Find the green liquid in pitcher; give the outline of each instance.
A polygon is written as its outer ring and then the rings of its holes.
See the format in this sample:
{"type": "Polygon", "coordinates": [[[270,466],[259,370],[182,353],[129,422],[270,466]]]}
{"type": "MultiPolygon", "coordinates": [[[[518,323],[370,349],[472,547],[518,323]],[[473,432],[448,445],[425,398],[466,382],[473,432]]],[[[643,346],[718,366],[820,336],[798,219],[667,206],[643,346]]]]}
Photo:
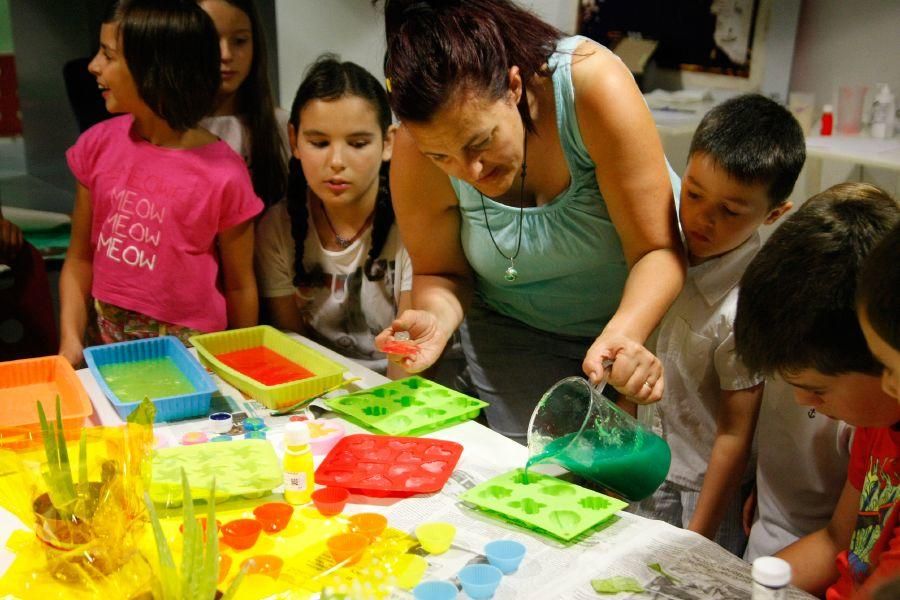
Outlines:
{"type": "Polygon", "coordinates": [[[153,399],[193,393],[195,389],[186,376],[168,356],[157,359],[152,359],[103,365],[99,369],[101,375],[113,393],[123,402],[139,402],[145,397],[153,399]]]}
{"type": "MultiPolygon", "coordinates": [[[[598,440],[598,431],[584,431],[579,438],[569,445],[578,434],[573,433],[554,440],[545,447],[544,452],[530,458],[526,465],[526,473],[532,465],[550,459],[570,471],[593,481],[631,501],[638,501],[651,495],[664,480],[670,466],[671,452],[664,440],[655,434],[637,431],[633,439],[622,445],[605,445],[598,440]]],[[[603,432],[606,437],[610,434],[603,432]]]]}

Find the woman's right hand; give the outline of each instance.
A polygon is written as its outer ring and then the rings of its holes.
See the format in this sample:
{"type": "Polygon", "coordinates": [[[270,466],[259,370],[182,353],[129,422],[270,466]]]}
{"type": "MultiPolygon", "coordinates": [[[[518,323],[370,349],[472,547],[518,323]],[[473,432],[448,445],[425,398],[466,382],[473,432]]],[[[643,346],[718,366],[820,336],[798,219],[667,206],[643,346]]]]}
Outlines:
{"type": "Polygon", "coordinates": [[[375,347],[381,351],[386,342],[399,341],[395,336],[400,332],[407,332],[409,336],[407,343],[415,345],[416,353],[411,356],[404,356],[388,353],[388,359],[399,365],[408,373],[417,373],[423,371],[433,365],[443,352],[451,335],[441,331],[438,325],[438,320],[432,312],[412,309],[404,311],[392,322],[391,326],[382,331],[375,339],[375,347]]]}

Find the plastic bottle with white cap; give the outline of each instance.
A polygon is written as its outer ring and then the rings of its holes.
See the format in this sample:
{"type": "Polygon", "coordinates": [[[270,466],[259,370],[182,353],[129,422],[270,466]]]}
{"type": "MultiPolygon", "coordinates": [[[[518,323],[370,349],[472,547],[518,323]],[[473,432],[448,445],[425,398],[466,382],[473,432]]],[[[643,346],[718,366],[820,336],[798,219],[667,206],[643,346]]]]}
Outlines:
{"type": "Polygon", "coordinates": [[[309,503],[314,486],[314,462],[309,443],[310,439],[310,433],[306,422],[292,421],[287,423],[285,427],[284,440],[285,451],[284,458],[284,497],[287,502],[294,505],[309,503]]]}
{"type": "Polygon", "coordinates": [[[888,84],[884,83],[877,84],[880,88],[872,108],[871,133],[872,137],[886,139],[892,138],[894,134],[895,118],[895,99],[889,88],[888,84]]]}
{"type": "Polygon", "coordinates": [[[753,581],[752,592],[752,600],[781,600],[787,597],[787,589],[790,583],[792,575],[790,564],[779,557],[758,557],[753,561],[751,573],[753,581]]]}

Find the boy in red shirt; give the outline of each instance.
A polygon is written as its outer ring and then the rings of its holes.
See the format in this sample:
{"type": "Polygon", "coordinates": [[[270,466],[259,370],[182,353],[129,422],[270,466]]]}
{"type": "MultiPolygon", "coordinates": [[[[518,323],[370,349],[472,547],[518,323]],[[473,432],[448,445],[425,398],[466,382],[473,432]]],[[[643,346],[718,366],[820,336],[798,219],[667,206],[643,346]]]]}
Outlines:
{"type": "Polygon", "coordinates": [[[818,595],[827,589],[827,598],[834,600],[849,598],[869,581],[873,584],[896,570],[893,560],[882,561],[886,549],[898,539],[898,513],[900,509],[900,404],[883,390],[879,381],[882,368],[870,352],[856,316],[856,280],[864,259],[900,218],[900,208],[892,198],[873,185],[842,183],[810,199],[799,211],[784,222],[749,265],[741,281],[735,327],[736,351],[749,369],[779,375],[794,388],[796,402],[827,416],[856,426],[846,484],[828,525],[785,548],[777,555],[792,563],[794,585],[818,595]]]}

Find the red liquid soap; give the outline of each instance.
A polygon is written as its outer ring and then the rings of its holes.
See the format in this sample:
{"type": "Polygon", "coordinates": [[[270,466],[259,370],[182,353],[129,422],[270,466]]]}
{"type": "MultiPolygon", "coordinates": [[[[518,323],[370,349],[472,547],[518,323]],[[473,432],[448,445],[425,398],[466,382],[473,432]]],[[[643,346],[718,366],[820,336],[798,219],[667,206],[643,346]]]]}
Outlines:
{"type": "Polygon", "coordinates": [[[821,123],[820,135],[824,136],[828,136],[832,135],[833,127],[833,110],[831,105],[824,105],[821,123]]]}
{"type": "Polygon", "coordinates": [[[265,385],[271,386],[313,377],[314,373],[291,361],[279,354],[262,346],[252,347],[252,348],[215,355],[222,363],[265,385]]]}

